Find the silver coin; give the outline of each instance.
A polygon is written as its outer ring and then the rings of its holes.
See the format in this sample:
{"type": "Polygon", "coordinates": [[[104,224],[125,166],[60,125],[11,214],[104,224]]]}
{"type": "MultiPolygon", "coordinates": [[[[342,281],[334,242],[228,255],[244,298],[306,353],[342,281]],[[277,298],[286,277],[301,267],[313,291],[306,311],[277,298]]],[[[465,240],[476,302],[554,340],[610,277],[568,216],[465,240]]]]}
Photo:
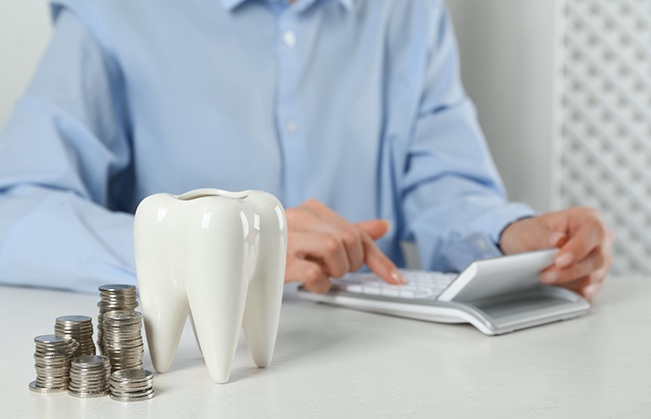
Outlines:
{"type": "Polygon", "coordinates": [[[104,383],[108,383],[109,378],[109,374],[99,374],[91,376],[79,374],[71,374],[70,382],[76,385],[98,385],[104,383]]]}
{"type": "Polygon", "coordinates": [[[70,385],[79,386],[77,387],[86,386],[103,386],[108,384],[110,379],[106,376],[108,375],[90,377],[81,375],[77,376],[71,376],[70,385]]]}
{"type": "Polygon", "coordinates": [[[117,396],[121,396],[138,395],[143,394],[153,389],[152,386],[143,387],[143,386],[135,388],[130,389],[116,388],[109,385],[109,389],[111,393],[117,396]]]}
{"type": "Polygon", "coordinates": [[[61,370],[57,372],[46,372],[41,370],[37,374],[37,378],[36,376],[37,381],[45,381],[60,380],[64,380],[62,379],[68,380],[69,375],[67,370],[61,370]]]}
{"type": "Polygon", "coordinates": [[[54,361],[52,362],[60,361],[64,361],[69,362],[68,358],[72,359],[74,352],[77,348],[71,348],[65,351],[47,352],[34,352],[34,359],[43,362],[47,362],[54,361]]]}
{"type": "Polygon", "coordinates": [[[69,386],[68,389],[69,391],[73,391],[77,393],[84,393],[99,392],[106,393],[110,392],[110,389],[106,386],[89,386],[85,387],[79,386],[69,386]]]}
{"type": "MultiPolygon", "coordinates": [[[[101,371],[105,369],[106,367],[110,366],[110,362],[107,357],[106,362],[95,364],[71,364],[71,371],[90,373],[101,371]]],[[[88,355],[91,356],[98,356],[96,355],[88,355]]]]}
{"type": "MultiPolygon", "coordinates": [[[[123,388],[131,386],[149,385],[153,385],[153,378],[141,379],[125,379],[117,380],[111,377],[110,380],[110,385],[120,388],[123,388]]],[[[115,371],[112,373],[123,371],[127,370],[120,370],[119,371],[115,371]]],[[[140,367],[133,369],[141,369],[140,367]]]]}
{"type": "Polygon", "coordinates": [[[68,390],[68,395],[79,398],[95,398],[104,397],[109,395],[109,391],[99,391],[79,392],[71,390],[68,390]]]}
{"type": "Polygon", "coordinates": [[[69,330],[88,329],[92,327],[92,318],[89,317],[89,321],[77,322],[62,322],[58,320],[55,321],[55,328],[59,328],[65,330],[69,330]]]}
{"type": "Polygon", "coordinates": [[[67,390],[67,388],[46,388],[37,386],[35,381],[31,381],[28,386],[29,390],[35,393],[42,394],[46,394],[63,392],[67,390]]]}
{"type": "Polygon", "coordinates": [[[55,350],[72,347],[78,345],[75,339],[67,335],[53,335],[65,340],[64,342],[48,343],[44,343],[36,342],[35,347],[36,349],[45,350],[43,351],[51,350],[55,350]]]}
{"type": "Polygon", "coordinates": [[[129,352],[138,352],[143,346],[143,341],[126,341],[114,340],[108,342],[104,346],[105,351],[110,353],[129,352]]]}
{"type": "Polygon", "coordinates": [[[69,378],[67,374],[63,375],[55,376],[37,375],[36,380],[37,384],[43,384],[57,382],[55,383],[64,382],[68,382],[69,378]]]}
{"type": "Polygon", "coordinates": [[[37,354],[34,354],[34,360],[36,364],[45,365],[51,365],[59,363],[67,365],[72,358],[72,354],[68,355],[49,355],[45,356],[37,354]]]}
{"type": "Polygon", "coordinates": [[[145,369],[130,369],[126,370],[122,370],[111,374],[111,379],[120,381],[123,380],[129,380],[152,379],[154,374],[150,371],[145,369]]]}
{"type": "Polygon", "coordinates": [[[126,298],[112,299],[108,299],[101,295],[100,306],[99,304],[100,310],[104,312],[119,309],[132,310],[139,305],[135,294],[126,298]]]}
{"type": "Polygon", "coordinates": [[[40,381],[64,380],[62,379],[68,380],[69,375],[68,374],[68,370],[61,370],[58,372],[51,372],[39,371],[36,378],[39,382],[40,381]]]}
{"type": "Polygon", "coordinates": [[[115,350],[111,350],[110,348],[105,348],[108,356],[112,362],[114,358],[136,358],[142,356],[144,350],[142,345],[132,348],[123,348],[115,350]]]}
{"type": "Polygon", "coordinates": [[[68,385],[68,381],[67,379],[63,380],[41,380],[37,377],[34,381],[37,387],[46,388],[53,388],[66,387],[66,389],[68,385]]]}
{"type": "Polygon", "coordinates": [[[106,347],[108,343],[109,345],[115,341],[118,341],[129,344],[136,345],[143,343],[142,338],[140,331],[138,329],[138,333],[126,335],[112,334],[104,334],[104,346],[106,347]]]}
{"type": "MultiPolygon", "coordinates": [[[[115,366],[120,364],[123,365],[125,364],[140,363],[142,362],[143,354],[142,352],[134,354],[124,353],[116,353],[111,356],[111,365],[115,366]]],[[[128,369],[126,368],[119,368],[122,369],[128,369]]]]}
{"type": "Polygon", "coordinates": [[[114,294],[106,293],[100,293],[100,301],[103,305],[107,306],[118,305],[126,304],[133,305],[137,304],[137,294],[134,292],[127,292],[123,293],[112,293],[114,294]]]}
{"type": "Polygon", "coordinates": [[[113,393],[112,391],[112,394],[125,397],[128,396],[144,396],[153,393],[154,391],[153,387],[150,387],[143,391],[133,392],[121,392],[113,393]]]}
{"type": "Polygon", "coordinates": [[[118,303],[124,301],[128,301],[126,302],[132,303],[137,300],[137,293],[132,291],[124,291],[122,292],[100,292],[100,301],[105,304],[109,305],[118,303]]]}
{"type": "Polygon", "coordinates": [[[125,396],[127,397],[116,396],[112,394],[110,396],[111,399],[116,401],[129,402],[134,402],[148,400],[154,397],[155,393],[153,391],[152,393],[141,396],[125,396]]]}
{"type": "Polygon", "coordinates": [[[111,370],[112,372],[119,371],[127,369],[139,368],[143,366],[142,362],[133,362],[129,363],[116,363],[112,365],[111,370]]]}
{"type": "Polygon", "coordinates": [[[57,335],[41,335],[34,338],[34,342],[37,344],[49,345],[50,344],[57,344],[66,343],[70,341],[70,338],[64,337],[57,335]]]}
{"type": "Polygon", "coordinates": [[[105,319],[103,332],[105,336],[108,335],[128,335],[136,333],[141,330],[141,320],[134,321],[136,322],[124,321],[114,322],[109,319],[105,319]]]}
{"type": "Polygon", "coordinates": [[[142,319],[142,315],[139,311],[118,310],[114,310],[108,312],[104,314],[104,319],[115,320],[129,320],[133,319],[138,321],[142,319]]]}
{"type": "Polygon", "coordinates": [[[103,324],[105,333],[109,332],[113,332],[130,331],[138,329],[141,324],[141,318],[136,318],[132,316],[129,318],[116,319],[108,317],[108,313],[109,314],[117,312],[125,313],[137,313],[136,311],[130,312],[123,310],[116,310],[108,312],[107,311],[107,315],[104,319],[103,324]]]}
{"type": "Polygon", "coordinates": [[[72,358],[73,353],[78,348],[72,347],[64,350],[54,351],[45,351],[35,350],[34,354],[34,359],[39,359],[44,361],[48,361],[53,360],[55,361],[59,359],[72,358]]]}
{"type": "Polygon", "coordinates": [[[91,355],[87,356],[81,356],[76,358],[72,361],[72,365],[79,366],[83,365],[84,366],[90,366],[94,365],[103,366],[108,362],[108,358],[104,356],[91,355]]]}
{"type": "Polygon", "coordinates": [[[83,388],[87,387],[98,388],[103,388],[107,386],[108,381],[106,377],[102,377],[104,378],[99,378],[90,380],[84,379],[72,379],[68,382],[70,387],[83,388]]]}
{"type": "Polygon", "coordinates": [[[124,344],[130,344],[134,346],[139,345],[143,343],[143,339],[142,338],[141,333],[138,333],[134,335],[105,335],[104,338],[105,342],[104,343],[104,347],[109,346],[116,341],[118,341],[124,344]]]}
{"type": "Polygon", "coordinates": [[[97,376],[101,376],[108,367],[106,366],[101,366],[98,368],[70,368],[70,375],[90,377],[97,376]]]}
{"type": "Polygon", "coordinates": [[[69,386],[80,387],[104,387],[108,382],[106,376],[102,377],[96,377],[92,378],[84,377],[78,377],[69,381],[69,386]]]}
{"type": "Polygon", "coordinates": [[[80,345],[87,343],[92,340],[93,331],[90,329],[86,331],[74,331],[70,332],[66,331],[62,331],[55,329],[55,334],[62,336],[67,336],[73,338],[80,345]]]}
{"type": "Polygon", "coordinates": [[[144,399],[151,398],[150,396],[154,393],[153,388],[149,390],[144,392],[134,393],[116,393],[112,391],[110,393],[112,396],[124,399],[144,399]]]}
{"type": "Polygon", "coordinates": [[[70,375],[71,379],[81,380],[81,379],[90,381],[92,380],[103,379],[109,374],[105,374],[109,367],[105,367],[101,370],[87,371],[83,371],[71,370],[70,375]]]}
{"type": "Polygon", "coordinates": [[[68,389],[72,391],[79,392],[96,392],[103,391],[101,392],[109,391],[109,386],[103,385],[86,386],[74,385],[69,385],[68,389]]]}
{"type": "Polygon", "coordinates": [[[136,288],[134,285],[120,284],[106,284],[108,285],[103,285],[99,287],[99,291],[102,292],[123,292],[126,290],[135,292],[136,288]]]}
{"type": "MultiPolygon", "coordinates": [[[[141,363],[143,356],[143,351],[137,353],[121,352],[117,352],[110,355],[112,365],[115,364],[141,363]]],[[[126,369],[125,367],[121,369],[126,369]]]]}
{"type": "Polygon", "coordinates": [[[104,385],[100,384],[92,385],[85,385],[69,384],[68,389],[73,391],[80,392],[101,391],[107,391],[109,390],[109,386],[104,385]]]}
{"type": "Polygon", "coordinates": [[[62,389],[67,389],[68,385],[68,381],[59,381],[45,382],[41,382],[37,379],[38,380],[34,380],[36,388],[53,390],[62,389]]]}
{"type": "Polygon", "coordinates": [[[92,318],[88,316],[82,315],[65,315],[67,316],[63,316],[57,317],[55,321],[63,323],[75,323],[88,322],[92,321],[92,318]]]}
{"type": "MultiPolygon", "coordinates": [[[[93,364],[80,364],[78,363],[74,364],[74,358],[72,362],[71,360],[71,367],[70,365],[71,370],[80,371],[96,371],[101,370],[108,364],[110,364],[110,360],[109,362],[108,358],[106,362],[104,362],[93,364]]],[[[83,355],[86,356],[99,356],[97,355],[83,355]]]]}
{"type": "MultiPolygon", "coordinates": [[[[62,336],[67,336],[71,337],[76,340],[82,339],[87,339],[92,336],[93,330],[92,328],[88,328],[66,329],[55,327],[55,334],[62,336]]],[[[82,342],[77,342],[80,343],[82,342]]]]}
{"type": "Polygon", "coordinates": [[[117,295],[105,295],[100,294],[100,302],[103,308],[107,308],[125,306],[137,306],[137,297],[135,293],[131,295],[127,294],[117,295]]]}
{"type": "Polygon", "coordinates": [[[153,384],[150,382],[140,384],[130,383],[127,385],[115,385],[115,383],[111,383],[109,386],[112,392],[124,392],[128,393],[145,391],[148,389],[153,388],[153,384]]]}
{"type": "Polygon", "coordinates": [[[78,342],[73,338],[69,336],[55,335],[51,336],[56,336],[66,341],[49,344],[40,343],[36,342],[35,349],[37,350],[46,352],[49,351],[67,350],[70,348],[75,348],[78,346],[78,342]]]}
{"type": "Polygon", "coordinates": [[[57,371],[61,370],[66,372],[69,371],[69,364],[66,362],[62,362],[52,363],[35,361],[34,365],[35,369],[37,368],[42,371],[46,372],[57,371]]]}

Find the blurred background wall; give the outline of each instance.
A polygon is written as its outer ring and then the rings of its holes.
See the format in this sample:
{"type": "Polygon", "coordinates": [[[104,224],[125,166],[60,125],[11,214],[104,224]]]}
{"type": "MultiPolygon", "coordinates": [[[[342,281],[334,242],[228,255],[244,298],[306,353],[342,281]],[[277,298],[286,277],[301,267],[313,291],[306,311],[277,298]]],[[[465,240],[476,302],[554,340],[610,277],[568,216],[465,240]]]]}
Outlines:
{"type": "MultiPolygon", "coordinates": [[[[591,205],[602,209],[606,221],[617,233],[615,273],[651,272],[651,193],[651,17],[651,0],[447,0],[459,41],[464,82],[469,93],[477,105],[480,120],[511,199],[526,202],[540,212],[572,205],[591,205]]],[[[4,122],[28,81],[49,36],[50,28],[47,0],[0,0],[0,127],[4,122]]]]}
{"type": "Polygon", "coordinates": [[[557,126],[554,112],[559,88],[557,74],[560,61],[558,19],[560,3],[553,0],[492,0],[486,1],[464,0],[446,0],[452,15],[461,54],[462,74],[466,88],[476,104],[481,124],[505,183],[511,199],[526,202],[537,210],[546,211],[552,208],[552,157],[555,147],[557,126]]]}

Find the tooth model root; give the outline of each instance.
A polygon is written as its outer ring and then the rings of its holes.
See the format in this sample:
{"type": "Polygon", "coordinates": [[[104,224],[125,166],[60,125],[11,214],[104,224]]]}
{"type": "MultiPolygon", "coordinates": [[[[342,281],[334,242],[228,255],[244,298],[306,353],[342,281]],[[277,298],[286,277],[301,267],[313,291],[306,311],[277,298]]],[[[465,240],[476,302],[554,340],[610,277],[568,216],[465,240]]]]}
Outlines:
{"type": "Polygon", "coordinates": [[[220,383],[228,382],[241,326],[244,331],[250,351],[256,365],[266,367],[271,362],[278,328],[287,243],[286,223],[282,206],[273,195],[257,191],[233,193],[219,190],[204,189],[177,196],[166,194],[152,195],[141,202],[136,213],[134,231],[137,272],[148,343],[154,367],[160,374],[169,370],[187,317],[191,313],[195,332],[206,364],[213,380],[220,383]]]}

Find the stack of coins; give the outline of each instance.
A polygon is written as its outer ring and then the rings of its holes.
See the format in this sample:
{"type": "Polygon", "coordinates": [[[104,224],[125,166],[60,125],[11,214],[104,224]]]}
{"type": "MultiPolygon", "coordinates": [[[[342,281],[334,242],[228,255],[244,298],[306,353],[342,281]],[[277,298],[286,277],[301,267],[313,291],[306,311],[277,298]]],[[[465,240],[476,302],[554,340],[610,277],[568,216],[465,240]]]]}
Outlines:
{"type": "Polygon", "coordinates": [[[103,326],[104,334],[104,352],[109,358],[111,363],[112,371],[135,368],[142,366],[142,360],[144,353],[144,346],[141,332],[142,326],[142,313],[135,311],[116,310],[105,313],[103,326]]]}
{"type": "Polygon", "coordinates": [[[109,358],[105,356],[91,355],[87,355],[74,358],[71,363],[70,370],[70,379],[68,389],[68,394],[75,397],[86,398],[102,397],[109,394],[110,366],[109,358]]]}
{"type": "Polygon", "coordinates": [[[154,397],[153,380],[153,375],[151,371],[139,368],[128,369],[116,371],[111,374],[110,381],[110,397],[114,400],[128,402],[146,400],[154,397]]]}
{"type": "Polygon", "coordinates": [[[78,342],[79,346],[74,356],[94,355],[96,351],[95,345],[93,341],[93,333],[92,318],[87,316],[75,315],[63,316],[56,318],[54,330],[55,334],[61,336],[68,336],[73,338],[78,342]]]}
{"type": "Polygon", "coordinates": [[[100,302],[97,303],[99,309],[98,322],[98,338],[97,342],[100,353],[105,354],[103,346],[103,317],[106,312],[117,310],[125,310],[132,311],[137,307],[136,294],[136,287],[132,285],[114,284],[116,285],[104,285],[99,287],[100,297],[100,302]]]}
{"type": "Polygon", "coordinates": [[[34,360],[35,359],[36,380],[29,384],[29,389],[34,392],[41,393],[50,393],[64,391],[68,389],[70,363],[79,345],[73,338],[67,336],[47,335],[41,335],[34,338],[35,346],[34,360]]]}

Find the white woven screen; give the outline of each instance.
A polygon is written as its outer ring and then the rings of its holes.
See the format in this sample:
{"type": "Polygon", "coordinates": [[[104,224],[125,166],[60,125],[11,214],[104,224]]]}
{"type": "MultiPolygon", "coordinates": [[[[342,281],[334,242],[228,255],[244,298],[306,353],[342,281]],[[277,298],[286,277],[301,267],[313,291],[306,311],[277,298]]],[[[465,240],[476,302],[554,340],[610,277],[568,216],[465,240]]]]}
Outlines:
{"type": "Polygon", "coordinates": [[[615,248],[614,273],[651,273],[651,0],[567,0],[565,4],[563,76],[562,97],[561,174],[558,179],[561,206],[588,205],[600,208],[608,225],[616,232],[618,238],[615,248]]]}

